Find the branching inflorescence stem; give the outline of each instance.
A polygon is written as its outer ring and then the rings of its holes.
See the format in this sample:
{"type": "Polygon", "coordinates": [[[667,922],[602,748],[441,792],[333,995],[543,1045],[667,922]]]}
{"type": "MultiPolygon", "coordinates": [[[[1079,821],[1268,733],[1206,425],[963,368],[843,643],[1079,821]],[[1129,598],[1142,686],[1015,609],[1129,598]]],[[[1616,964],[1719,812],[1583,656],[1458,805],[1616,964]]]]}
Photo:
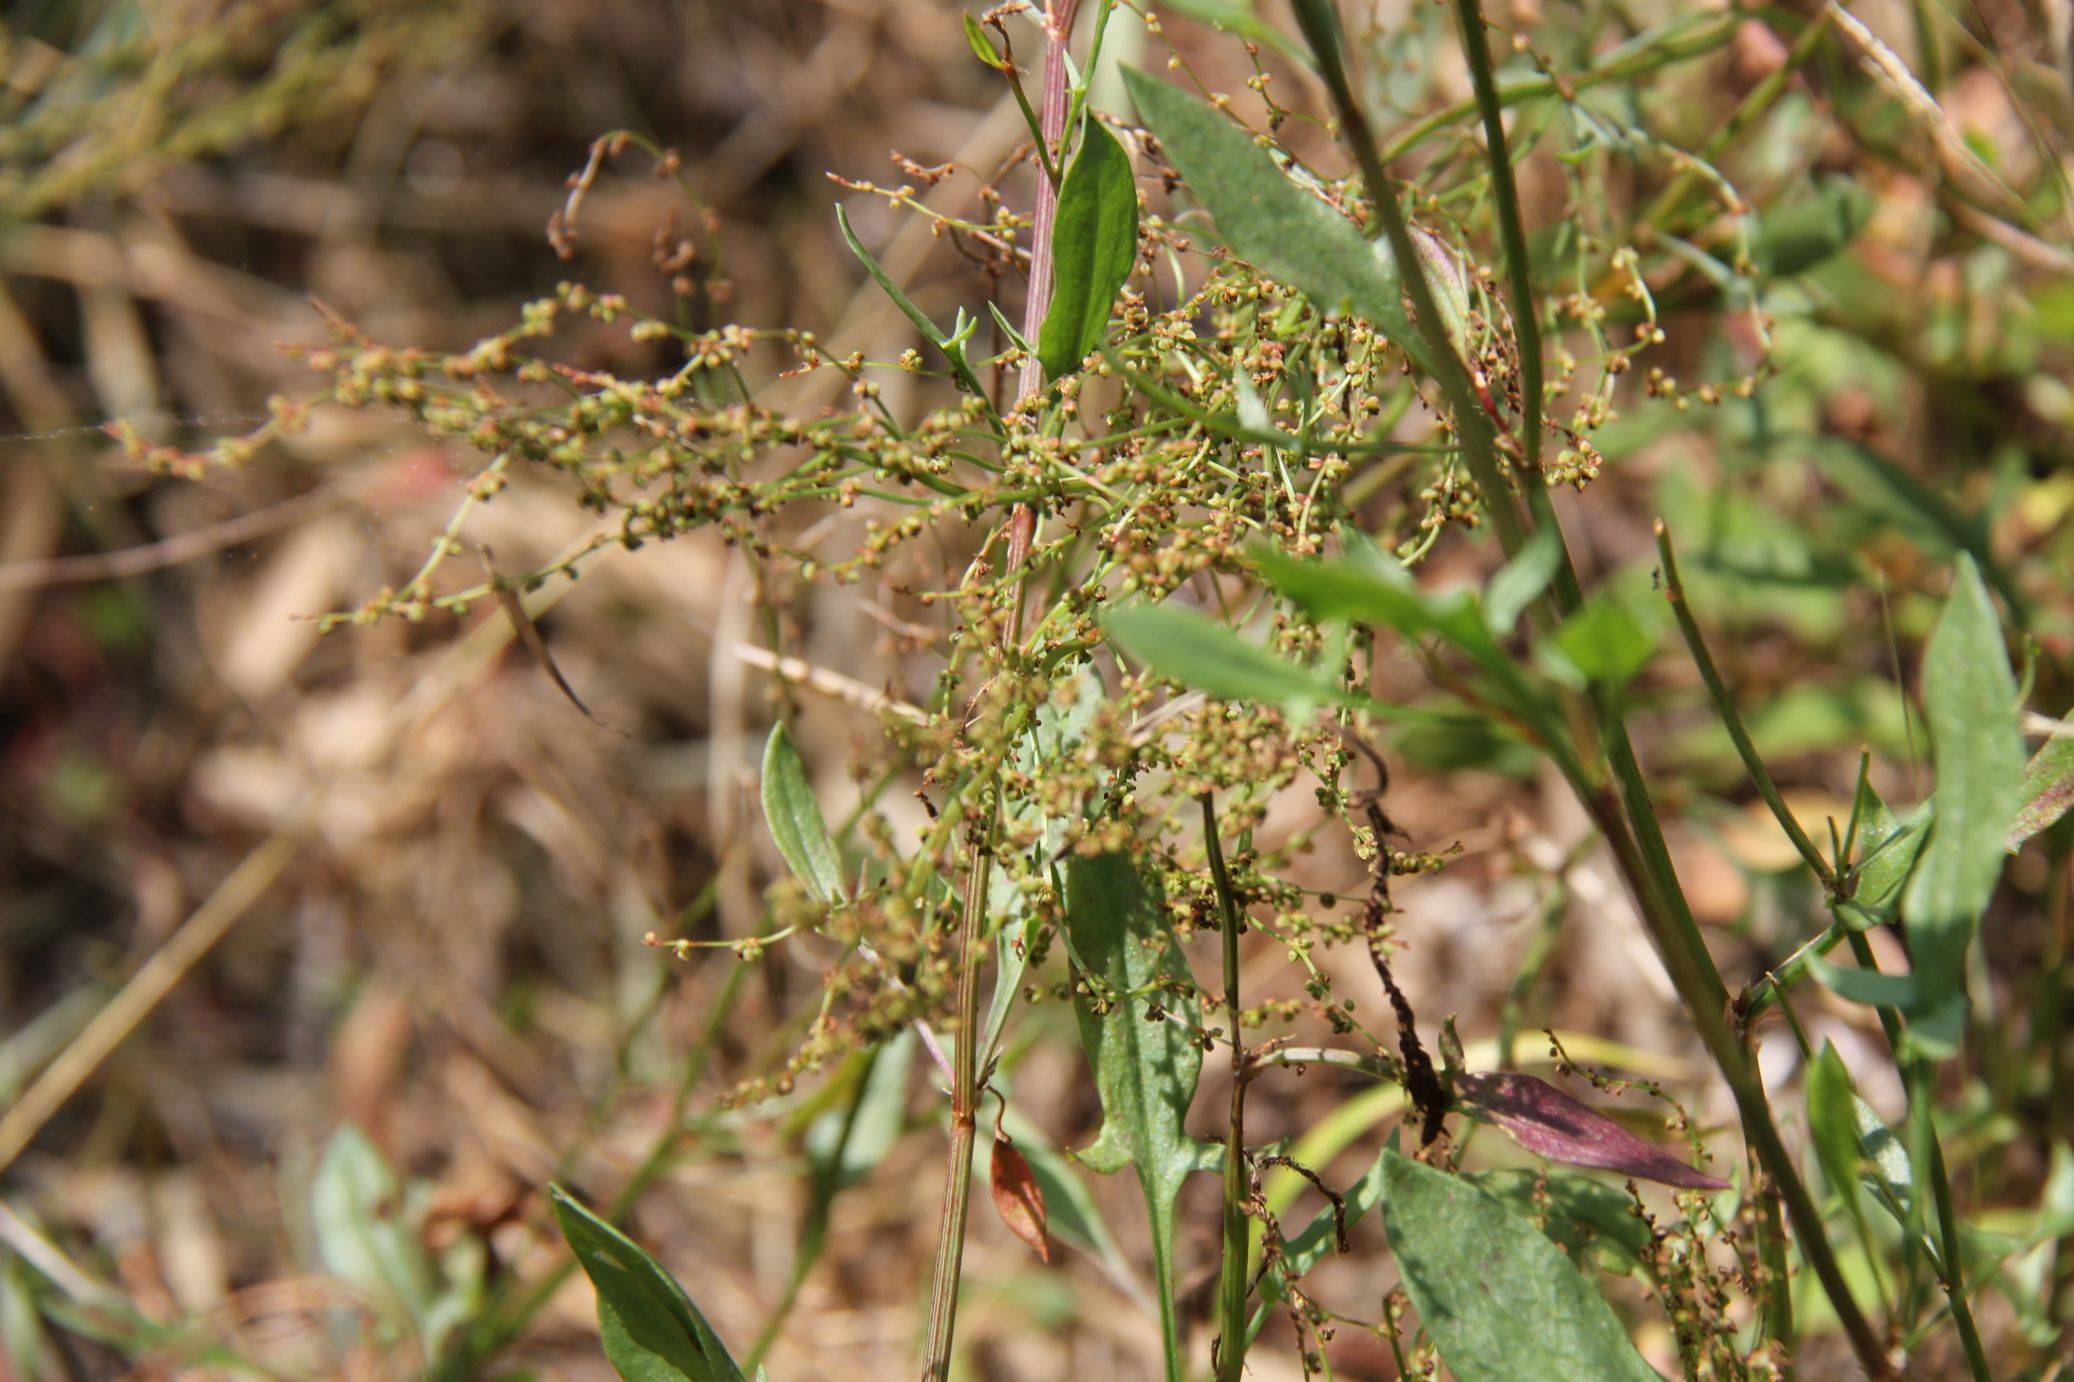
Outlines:
{"type": "MultiPolygon", "coordinates": [[[[964,897],[956,925],[955,1032],[947,1177],[933,1272],[924,1377],[945,1379],[950,1365],[970,1199],[977,1112],[983,1086],[978,1045],[978,975],[985,951],[985,922],[998,801],[990,789],[983,817],[970,831],[964,897]]],[[[1044,24],[1046,38],[1040,118],[1040,162],[1063,167],[1068,100],[1067,50],[1079,0],[1048,0],[1044,24]]],[[[1034,341],[1040,334],[1051,293],[1053,271],[1052,232],[1059,186],[1049,175],[1039,175],[1037,187],[1029,283],[1022,328],[1025,339],[1034,341]]],[[[1034,536],[1035,514],[1027,504],[1016,504],[1007,521],[1005,561],[1011,574],[1020,572],[1034,536]]],[[[1026,402],[1043,388],[1042,367],[1034,353],[1022,364],[1017,401],[1026,402]]],[[[1008,627],[1010,644],[1020,639],[1024,587],[1018,578],[1008,627]]]]}

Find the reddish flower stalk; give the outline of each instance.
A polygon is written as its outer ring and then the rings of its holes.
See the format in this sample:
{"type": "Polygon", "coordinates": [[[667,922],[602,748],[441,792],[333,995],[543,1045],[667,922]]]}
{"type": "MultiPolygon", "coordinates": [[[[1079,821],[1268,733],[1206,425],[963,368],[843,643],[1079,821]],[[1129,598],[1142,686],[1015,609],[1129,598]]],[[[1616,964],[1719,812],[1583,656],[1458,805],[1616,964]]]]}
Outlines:
{"type": "MultiPolygon", "coordinates": [[[[924,1378],[941,1380],[948,1375],[969,1208],[977,1109],[981,1093],[977,1038],[978,972],[982,959],[993,824],[991,813],[974,836],[967,862],[967,885],[958,926],[955,1033],[948,1168],[933,1276],[924,1378]]],[[[1068,106],[1066,51],[1079,0],[1049,0],[1045,19],[1046,47],[1040,115],[1040,167],[1055,153],[1060,158],[1068,106]]],[[[1023,334],[1033,342],[1039,334],[1050,301],[1053,271],[1051,241],[1059,188],[1048,173],[1039,178],[1023,334]]],[[[1035,517],[1029,506],[1018,504],[1007,521],[1006,558],[1008,570],[1020,569],[1034,537],[1035,517]]],[[[1019,380],[1018,402],[1032,398],[1043,386],[1042,366],[1034,354],[1024,362],[1019,380]]],[[[1022,591],[1018,584],[1009,638],[1020,637],[1022,591]]]]}

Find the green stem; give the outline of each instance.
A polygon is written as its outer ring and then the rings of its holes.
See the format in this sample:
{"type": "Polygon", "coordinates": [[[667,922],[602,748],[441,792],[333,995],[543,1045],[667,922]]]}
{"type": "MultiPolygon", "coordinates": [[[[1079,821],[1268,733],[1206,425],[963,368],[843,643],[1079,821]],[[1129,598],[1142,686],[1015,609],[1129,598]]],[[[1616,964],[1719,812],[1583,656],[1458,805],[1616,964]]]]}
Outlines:
{"type": "Polygon", "coordinates": [[[1789,809],[1755,747],[1717,669],[1689,607],[1667,525],[1658,518],[1655,528],[1667,597],[1691,657],[1743,764],[1768,807],[1795,847],[1831,895],[1837,890],[1837,879],[1831,867],[1789,809]]]}
{"type": "Polygon", "coordinates": [[[1959,1226],[1933,1118],[1935,1096],[1933,1064],[1920,1056],[1908,1062],[1911,1141],[1920,1161],[1928,1163],[1932,1194],[1938,1220],[1940,1248],[1940,1279],[1975,1382],[1991,1382],[1992,1377],[1964,1285],[1959,1226]]]}
{"type": "Polygon", "coordinates": [[[1523,452],[1529,484],[1539,472],[1543,403],[1543,364],[1536,298],[1531,285],[1531,263],[1524,232],[1521,210],[1486,31],[1478,0],[1456,0],[1457,15],[1485,134],[1492,190],[1507,263],[1508,283],[1521,380],[1523,452]]]}
{"type": "Polygon", "coordinates": [[[1212,795],[1206,791],[1200,797],[1206,853],[1221,911],[1223,975],[1231,1051],[1232,1085],[1223,1171],[1223,1240],[1219,1297],[1220,1332],[1216,1364],[1217,1382],[1240,1382],[1246,1348],[1249,1236],[1246,1209],[1246,1160],[1244,1146],[1245,1053],[1241,1030],[1239,942],[1242,919],[1221,848],[1212,795]]]}
{"type": "MultiPolygon", "coordinates": [[[[1747,1139],[1782,1198],[1805,1260],[1813,1267],[1863,1368],[1875,1379],[1893,1376],[1884,1349],[1849,1291],[1815,1205],[1774,1123],[1760,1076],[1727,1021],[1727,991],[1682,893],[1614,688],[1595,683],[1587,697],[1602,756],[1613,775],[1612,792],[1572,771],[1566,774],[1615,855],[1636,899],[1639,913],[1703,1042],[1732,1092],[1747,1139]]],[[[1508,556],[1517,552],[1528,532],[1499,468],[1494,433],[1470,392],[1466,370],[1445,336],[1426,275],[1394,199],[1368,123],[1342,68],[1337,16],[1328,0],[1296,0],[1295,13],[1316,58],[1399,264],[1462,441],[1462,451],[1508,556]]],[[[1551,591],[1537,615],[1545,627],[1579,607],[1582,593],[1546,488],[1536,473],[1524,485],[1534,521],[1549,528],[1560,556],[1551,591]]]]}
{"type": "MultiPolygon", "coordinates": [[[[1940,1278],[1951,1306],[1951,1311],[1976,1379],[1988,1377],[1980,1338],[1964,1289],[1963,1266],[1958,1256],[1958,1227],[1946,1168],[1929,1114],[1935,1103],[1929,1063],[1918,1057],[1905,1056],[1903,1017],[1897,1010],[1883,1006],[1877,1012],[1890,1049],[1905,1068],[1910,1102],[1910,1123],[1917,1159],[1930,1182],[1940,1224],[1940,1278]]],[[[1751,778],[1801,854],[1824,883],[1833,913],[1843,904],[1834,873],[1789,811],[1748,735],[1687,602],[1667,528],[1658,521],[1657,536],[1667,594],[1693,660],[1751,778]]],[[[1844,933],[1860,966],[1877,973],[1878,965],[1869,941],[1839,914],[1825,935],[1844,933]]],[[[1774,990],[1791,1018],[1783,983],[1774,982],[1774,990]]],[[[1809,1044],[1795,1022],[1795,1032],[1805,1053],[1809,1044]]]]}
{"type": "Polygon", "coordinates": [[[954,948],[956,971],[951,1127],[947,1173],[933,1273],[924,1376],[942,1382],[949,1372],[971,1192],[973,1155],[982,1074],[978,1068],[978,973],[990,877],[992,838],[997,806],[989,802],[986,819],[976,832],[954,948]]]}

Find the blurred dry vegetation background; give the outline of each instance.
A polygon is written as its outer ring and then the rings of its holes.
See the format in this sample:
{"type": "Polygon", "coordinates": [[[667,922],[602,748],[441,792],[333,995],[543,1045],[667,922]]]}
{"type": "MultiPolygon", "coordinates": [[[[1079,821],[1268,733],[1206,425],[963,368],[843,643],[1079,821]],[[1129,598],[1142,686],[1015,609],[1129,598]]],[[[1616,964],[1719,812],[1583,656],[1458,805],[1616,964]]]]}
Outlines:
{"type": "MultiPolygon", "coordinates": [[[[781,1062],[820,993],[825,946],[675,959],[643,937],[751,935],[783,870],[756,808],[756,761],[779,694],[750,564],[705,535],[601,557],[539,622],[558,668],[601,724],[582,717],[491,605],[320,634],[315,619],[410,579],[483,462],[380,411],[328,409],[239,468],[174,479],[135,466],[100,430],[112,418],[175,445],[241,432],[320,381],[286,347],[323,345],[328,311],[387,343],[460,351],[569,279],[662,313],[813,329],[833,350],[892,360],[916,339],[837,238],[834,201],[925,308],[1019,299],[914,218],[828,179],[912,180],[892,158],[992,173],[1028,136],[941,0],[239,2],[235,0],[13,0],[0,55],[0,1068],[0,1375],[165,1376],[253,1367],[284,1376],[604,1376],[591,1306],[539,1198],[553,1177],[622,1208],[728,1339],[750,1340],[787,1289],[807,1193],[800,1169],[828,1080],[740,1109],[722,1096],[781,1062]],[[544,232],[598,135],[624,128],[680,152],[675,178],[634,148],[599,169],[564,259],[544,232]]],[[[1993,191],[2053,181],[2067,121],[2064,5],[1940,3],[1942,126],[1877,88],[1843,41],[1795,74],[1774,112],[1726,157],[1759,193],[1849,178],[1864,226],[1782,342],[1774,418],[1723,442],[1715,418],[1639,409],[1591,503],[1565,510],[1584,559],[1647,583],[1649,520],[1669,496],[1751,564],[1707,581],[1737,683],[1806,820],[1837,812],[1862,744],[1905,798],[1912,750],[1904,692],[1952,550],[1991,552],[2031,610],[2041,701],[2068,702],[2071,342],[2064,199],[2041,232],[1993,191]],[[1887,469],[1831,472],[1767,448],[1763,426],[1859,443],[1887,469]],[[1702,503],[1724,473],[1744,485],[1733,505],[1702,503]]],[[[1507,772],[1473,728],[1403,752],[1390,811],[1412,839],[1460,860],[1399,890],[1400,976],[1430,1022],[1455,1011],[1471,1041],[1553,1026],[1595,1060],[1671,1083],[1704,1126],[1728,1118],[1625,899],[1559,792],[1507,772]],[[1508,995],[1537,942],[1548,974],[1523,1005],[1508,995]]],[[[828,1247],[770,1361],[777,1377],[905,1375],[922,1317],[941,1175],[941,1086],[920,1060],[867,1176],[835,1201],[828,1247]]],[[[1156,1368],[1130,1184],[1091,1180],[1118,1240],[1042,1266],[992,1218],[975,1218],[960,1343],[990,1377],[1144,1376],[1156,1368]]],[[[1680,864],[1730,975],[1749,978],[1818,926],[1788,845],[1746,791],[1681,662],[1664,658],[1648,756],[1673,801],[1680,864]]],[[[796,734],[833,820],[874,758],[873,697],[914,694],[930,632],[860,590],[783,604],[784,648],[813,667],[796,734]]],[[[1777,35],[1754,17],[1728,41],[1635,86],[1632,116],[1693,145],[1783,60],[1777,35]]],[[[521,473],[468,521],[456,570],[538,568],[594,531],[565,482],[521,473]]],[[[2000,1003],[2065,962],[2065,843],[2020,857],[1987,956],[2000,1003]]],[[[1063,1008],[1035,1008],[1015,1073],[1016,1110],[1051,1144],[1084,1145],[1097,1105],[1063,1008]]],[[[1319,1171],[1342,1186],[1374,1155],[1359,1079],[1320,1069],[1254,1096],[1264,1137],[1327,1129],[1319,1171]]],[[[2021,1109],[1979,1093],[1950,1137],[2011,1150],[1967,1196],[2021,1218],[2037,1203],[2046,1164],[2011,1120],[2064,1114],[2060,1057],[2021,1109]]],[[[1405,112],[1440,110],[1468,93],[1453,43],[1420,44],[1435,8],[1382,4],[1362,23],[1404,33],[1390,90],[1405,112]]],[[[1493,12],[1553,50],[1556,31],[1624,37],[1651,6],[1518,0],[1493,12]]],[[[676,368],[670,346],[578,321],[556,347],[568,365],[641,377],[676,368]]],[[[1664,369],[1699,372],[1733,321],[1705,300],[1665,307],[1664,369]]],[[[1370,1313],[1393,1276],[1372,1222],[1317,1287],[1370,1313]]],[[[1214,1269],[1215,1186],[1185,1200],[1182,1292],[1200,1321],[1214,1269]]],[[[1165,34],[1214,88],[1244,95],[1244,50],[1178,16],[1165,34]]],[[[1851,1056],[1877,1036],[1867,1013],[1809,1001],[1809,1026],[1851,1056]]],[[[1361,891],[1366,867],[1335,837],[1301,865],[1313,887],[1361,891]]],[[[1850,8],[1901,54],[1916,53],[1915,5],[1869,0],[1850,8]]],[[[1560,219],[1569,184],[1539,158],[1523,169],[1530,224],[1560,219]]],[[[831,405],[844,381],[825,370],[779,386],[795,412],[831,405]]],[[[1344,1376],[1390,1376],[1376,1342],[1349,1335],[1334,1360],[1344,1376]]],[[[1364,957],[1329,955],[1339,993],[1381,1005],[1364,957]]],[[[1669,175],[1623,170],[1599,189],[1621,204],[1647,202],[1669,175]]],[[[1260,952],[1251,993],[1302,996],[1279,953],[1260,952]]],[[[964,170],[923,193],[945,210],[972,211],[978,181],[964,170]]],[[[1306,78],[1266,46],[1282,102],[1316,109],[1306,78]]],[[[1263,833],[1306,825],[1317,804],[1297,786],[1263,833]]],[[[1165,51],[1134,26],[1115,52],[1157,70],[1165,51]]],[[[950,585],[975,546],[960,532],[935,554],[950,585]]],[[[901,827],[923,819],[907,783],[880,802],[901,827]]],[[[1860,1086],[1888,1112],[1900,1097],[1868,1060],[1860,1086]]],[[[1296,1376],[1285,1350],[1261,1349],[1254,1376],[1296,1376]]],[[[1777,1078],[1791,1077],[1793,1044],[1767,1032],[1777,1078]]],[[[1980,1307],[1999,1334],[2021,1311],[2000,1297],[1980,1307]]]]}

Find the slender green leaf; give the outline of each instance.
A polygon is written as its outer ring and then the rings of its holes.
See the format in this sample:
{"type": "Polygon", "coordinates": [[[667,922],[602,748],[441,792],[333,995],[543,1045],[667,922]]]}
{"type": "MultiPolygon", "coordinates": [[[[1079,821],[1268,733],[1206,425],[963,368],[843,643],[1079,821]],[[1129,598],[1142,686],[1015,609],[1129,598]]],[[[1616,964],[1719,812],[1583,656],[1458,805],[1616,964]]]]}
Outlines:
{"type": "Polygon", "coordinates": [[[994,46],[990,37],[986,34],[975,16],[968,12],[962,16],[965,35],[975,57],[985,65],[998,71],[1010,71],[1010,66],[994,46]]]}
{"type": "Polygon", "coordinates": [[[743,1375],[722,1343],[677,1281],[639,1246],[556,1185],[549,1186],[549,1196],[558,1225],[595,1289],[603,1344],[609,1361],[625,1382],[742,1382],[743,1375]]]}
{"type": "Polygon", "coordinates": [[[1131,1164],[1141,1185],[1149,1223],[1169,1378],[1179,1378],[1179,1327],[1173,1297],[1174,1201],[1187,1174],[1214,1165],[1220,1149],[1197,1143],[1183,1128],[1199,1077],[1202,1051],[1182,1018],[1193,1010],[1194,988],[1185,962],[1168,926],[1156,882],[1142,877],[1126,854],[1112,853],[1091,857],[1075,856],[1067,862],[1066,934],[1078,971],[1074,1004],[1083,1045],[1093,1066],[1105,1121],[1096,1142],[1077,1158],[1094,1169],[1109,1173],[1131,1164]]]}
{"type": "Polygon", "coordinates": [[[1964,993],[1964,958],[2002,867],[2024,768],[2015,689],[1994,605],[1970,557],[1960,557],[1956,582],[1928,646],[1923,675],[1924,713],[1932,739],[1938,802],[1930,837],[1903,896],[1902,916],[1911,947],[1914,977],[1923,989],[1910,1015],[1919,1021],[1964,993]]]}
{"type": "Polygon", "coordinates": [[[1861,930],[1892,920],[1897,910],[1901,893],[1927,838],[1931,819],[1930,803],[1925,803],[1898,820],[1875,792],[1864,810],[1861,824],[1856,885],[1845,914],[1852,927],[1861,930]]]}
{"type": "Polygon", "coordinates": [[[1282,706],[1299,717],[1324,704],[1352,704],[1359,700],[1343,690],[1324,672],[1287,661],[1265,649],[1243,640],[1225,624],[1200,613],[1172,606],[1135,605],[1112,610],[1102,618],[1103,629],[1113,643],[1161,675],[1214,697],[1282,706]]]}
{"type": "Polygon", "coordinates": [[[843,899],[844,891],[839,856],[809,783],[802,762],[781,721],[772,728],[762,761],[761,795],[767,828],[790,869],[818,900],[830,905],[843,899]]]}
{"type": "Polygon", "coordinates": [[[1424,369],[1428,365],[1425,349],[1404,307],[1399,272],[1386,253],[1379,253],[1350,221],[1316,196],[1298,187],[1277,165],[1273,156],[1228,118],[1175,87],[1134,68],[1123,73],[1131,97],[1191,189],[1215,217],[1218,229],[1232,250],[1270,276],[1295,287],[1324,309],[1348,309],[1366,319],[1424,369]]]}
{"type": "Polygon", "coordinates": [[[1410,638],[1439,636],[1485,663],[1506,663],[1477,608],[1474,594],[1466,589],[1433,595],[1420,590],[1401,568],[1354,556],[1336,561],[1304,561],[1258,545],[1250,553],[1270,586],[1305,608],[1314,618],[1383,626],[1410,638]]]}
{"type": "Polygon", "coordinates": [[[1080,147],[1063,180],[1058,199],[1052,237],[1054,291],[1039,333],[1038,354],[1048,380],[1073,371],[1099,345],[1105,333],[1116,293],[1128,276],[1137,251],[1138,203],[1129,157],[1105,125],[1090,117],[1080,147]]]}
{"type": "Polygon", "coordinates": [[[1805,1084],[1808,1119],[1817,1158],[1833,1189],[1842,1197],[1855,1197],[1860,1146],[1855,1104],[1856,1097],[1850,1076],[1832,1043],[1825,1041],[1821,1052],[1808,1067],[1805,1084]]]}
{"type": "Polygon", "coordinates": [[[1384,1223],[1407,1290],[1443,1360],[1461,1382],[1568,1382],[1578,1379],[1658,1379],[1635,1348],[1625,1327],[1595,1288],[1534,1223],[1513,1213],[1500,1199],[1468,1181],[1395,1154],[1386,1154],[1384,1223]]]}
{"type": "Polygon", "coordinates": [[[1962,1037],[1966,1013],[1964,990],[1946,990],[1914,974],[1891,975],[1869,970],[1840,967],[1812,955],[1806,965],[1829,990],[1846,1000],[1870,1006],[1892,1008],[1907,1014],[1911,1023],[1905,1034],[1906,1052],[1941,1058],[1955,1052],[1962,1037]]]}
{"type": "Polygon", "coordinates": [[[854,233],[844,209],[838,204],[836,211],[839,227],[847,245],[875,282],[902,313],[949,362],[953,377],[965,391],[981,399],[990,397],[970,368],[961,338],[945,334],[891,279],[854,233]]]}

